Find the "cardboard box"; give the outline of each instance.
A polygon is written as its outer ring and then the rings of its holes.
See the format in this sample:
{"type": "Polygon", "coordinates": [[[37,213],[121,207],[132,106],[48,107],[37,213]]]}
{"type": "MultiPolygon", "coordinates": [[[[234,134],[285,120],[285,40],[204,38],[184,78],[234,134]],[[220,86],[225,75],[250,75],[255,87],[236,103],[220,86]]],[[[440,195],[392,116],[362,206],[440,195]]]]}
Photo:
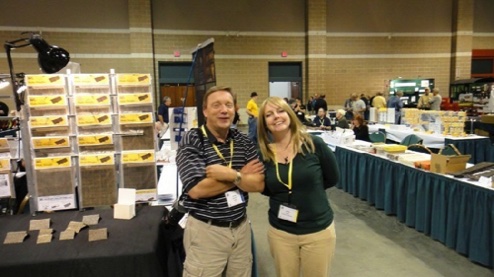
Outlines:
{"type": "Polygon", "coordinates": [[[466,169],[466,165],[471,156],[469,155],[449,156],[437,154],[432,153],[431,156],[431,161],[430,170],[431,172],[447,174],[452,173],[466,169]]]}

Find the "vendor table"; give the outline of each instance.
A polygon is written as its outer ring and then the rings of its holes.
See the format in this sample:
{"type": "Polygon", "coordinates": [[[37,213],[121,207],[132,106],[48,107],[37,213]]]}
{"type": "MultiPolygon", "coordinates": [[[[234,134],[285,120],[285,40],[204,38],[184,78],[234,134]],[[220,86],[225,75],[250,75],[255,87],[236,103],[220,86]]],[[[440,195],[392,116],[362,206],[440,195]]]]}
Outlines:
{"type": "Polygon", "coordinates": [[[469,162],[475,164],[486,161],[494,162],[493,157],[491,154],[492,148],[491,143],[489,138],[481,136],[473,135],[466,137],[459,137],[447,136],[436,134],[430,134],[419,132],[414,132],[410,130],[404,130],[394,129],[386,125],[378,124],[373,125],[369,125],[369,133],[375,132],[381,129],[386,130],[386,138],[399,143],[407,136],[411,134],[415,134],[423,139],[423,145],[430,148],[440,149],[441,148],[448,144],[452,144],[456,146],[462,154],[467,154],[471,155],[469,162]]]}
{"type": "Polygon", "coordinates": [[[0,244],[5,239],[7,232],[28,230],[30,219],[38,219],[51,218],[51,226],[55,231],[52,242],[45,244],[36,244],[38,231],[29,231],[29,237],[21,244],[0,245],[0,276],[87,276],[163,276],[166,264],[166,260],[162,258],[162,247],[158,247],[159,227],[163,207],[137,206],[137,216],[130,220],[113,220],[113,209],[84,211],[67,211],[50,214],[40,214],[35,217],[29,215],[5,216],[0,218],[0,244]],[[90,229],[108,228],[108,240],[88,242],[88,228],[83,229],[73,240],[59,241],[60,232],[64,231],[70,221],[82,221],[82,216],[91,214],[100,214],[101,219],[98,225],[90,226],[90,229]]]}
{"type": "Polygon", "coordinates": [[[467,256],[470,260],[489,267],[494,267],[494,190],[463,181],[444,175],[432,173],[417,169],[370,154],[343,147],[337,147],[335,154],[341,171],[341,179],[338,185],[339,188],[357,197],[382,210],[388,215],[396,215],[400,221],[442,243],[460,253],[467,256]]]}

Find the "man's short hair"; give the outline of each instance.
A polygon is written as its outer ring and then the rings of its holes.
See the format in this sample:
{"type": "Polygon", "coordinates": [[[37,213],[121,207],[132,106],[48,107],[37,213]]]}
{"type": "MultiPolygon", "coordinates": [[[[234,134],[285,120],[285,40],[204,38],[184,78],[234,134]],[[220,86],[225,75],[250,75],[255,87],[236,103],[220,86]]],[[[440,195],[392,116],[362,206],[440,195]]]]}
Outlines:
{"type": "Polygon", "coordinates": [[[257,92],[252,92],[250,96],[251,98],[257,96],[258,96],[257,92]]]}
{"type": "Polygon", "coordinates": [[[215,92],[220,91],[225,91],[231,94],[232,98],[235,98],[231,88],[226,86],[214,86],[207,90],[208,91],[204,94],[203,101],[203,109],[206,109],[207,107],[207,102],[209,95],[215,92]]]}

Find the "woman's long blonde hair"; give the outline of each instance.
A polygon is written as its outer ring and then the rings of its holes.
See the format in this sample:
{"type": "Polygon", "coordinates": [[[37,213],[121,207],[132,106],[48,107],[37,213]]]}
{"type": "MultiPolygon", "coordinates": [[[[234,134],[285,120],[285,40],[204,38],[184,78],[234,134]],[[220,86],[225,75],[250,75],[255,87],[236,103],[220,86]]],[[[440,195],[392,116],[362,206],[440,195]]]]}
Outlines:
{"type": "Polygon", "coordinates": [[[268,97],[261,105],[259,110],[257,134],[258,135],[259,147],[264,161],[271,161],[276,162],[274,153],[269,146],[271,142],[270,132],[267,127],[265,116],[266,105],[270,104],[283,110],[288,114],[290,121],[289,129],[291,134],[292,146],[295,153],[300,153],[304,154],[302,147],[303,145],[311,153],[315,153],[315,148],[311,136],[307,133],[305,128],[295,114],[291,108],[282,98],[276,97],[268,97]]]}

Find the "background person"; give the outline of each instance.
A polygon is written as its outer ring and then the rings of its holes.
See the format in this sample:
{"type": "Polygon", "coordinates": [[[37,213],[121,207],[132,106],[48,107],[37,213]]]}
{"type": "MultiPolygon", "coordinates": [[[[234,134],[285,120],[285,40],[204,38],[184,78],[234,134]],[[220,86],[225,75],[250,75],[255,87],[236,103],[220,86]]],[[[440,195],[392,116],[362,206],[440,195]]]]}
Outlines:
{"type": "Polygon", "coordinates": [[[257,141],[257,127],[258,109],[257,100],[258,96],[257,92],[252,92],[250,96],[251,98],[248,102],[247,104],[246,111],[248,115],[248,136],[256,145],[257,141]]]}
{"type": "Polygon", "coordinates": [[[326,111],[325,113],[324,109],[320,108],[317,113],[316,117],[313,119],[313,123],[315,127],[317,127],[322,130],[327,130],[331,129],[331,123],[330,119],[326,116],[326,111]]]}
{"type": "Polygon", "coordinates": [[[342,109],[338,109],[336,115],[336,120],[337,118],[336,127],[338,127],[344,129],[348,129],[350,128],[347,120],[345,116],[346,112],[346,111],[342,109]]]}
{"type": "Polygon", "coordinates": [[[268,233],[268,238],[272,255],[274,259],[277,276],[287,277],[300,275],[314,277],[325,277],[329,275],[331,262],[334,255],[336,237],[332,211],[325,190],[335,185],[339,179],[339,169],[334,155],[321,138],[307,133],[290,107],[280,97],[271,97],[264,101],[260,108],[258,133],[260,150],[265,167],[265,189],[263,193],[269,197],[269,210],[268,214],[270,226],[268,233]]]}
{"type": "Polygon", "coordinates": [[[418,109],[429,110],[430,110],[430,90],[427,86],[424,90],[424,94],[420,96],[417,106],[418,109]]]}
{"type": "Polygon", "coordinates": [[[440,106],[442,102],[442,98],[440,94],[439,95],[439,90],[438,88],[434,88],[432,92],[433,94],[429,101],[430,105],[430,109],[433,110],[439,111],[440,110],[440,106]]]}
{"type": "Polygon", "coordinates": [[[370,142],[369,131],[367,124],[364,121],[363,117],[359,115],[356,115],[353,121],[353,130],[357,140],[361,140],[370,142]]]}
{"type": "Polygon", "coordinates": [[[207,123],[199,128],[194,128],[187,132],[180,143],[177,155],[177,168],[183,184],[183,205],[189,212],[184,235],[184,246],[186,254],[183,276],[221,276],[224,272],[227,277],[234,276],[250,277],[252,269],[251,232],[246,213],[246,209],[248,202],[248,192],[259,192],[264,190],[263,164],[259,161],[256,147],[250,139],[236,130],[230,128],[235,111],[233,96],[230,88],[214,86],[205,93],[203,103],[203,112],[207,123]]]}
{"type": "Polygon", "coordinates": [[[390,97],[387,102],[387,107],[390,108],[394,108],[395,110],[395,124],[400,124],[401,122],[401,111],[403,107],[403,102],[401,99],[402,95],[403,97],[403,93],[402,91],[398,91],[395,93],[397,94],[390,97]]]}

